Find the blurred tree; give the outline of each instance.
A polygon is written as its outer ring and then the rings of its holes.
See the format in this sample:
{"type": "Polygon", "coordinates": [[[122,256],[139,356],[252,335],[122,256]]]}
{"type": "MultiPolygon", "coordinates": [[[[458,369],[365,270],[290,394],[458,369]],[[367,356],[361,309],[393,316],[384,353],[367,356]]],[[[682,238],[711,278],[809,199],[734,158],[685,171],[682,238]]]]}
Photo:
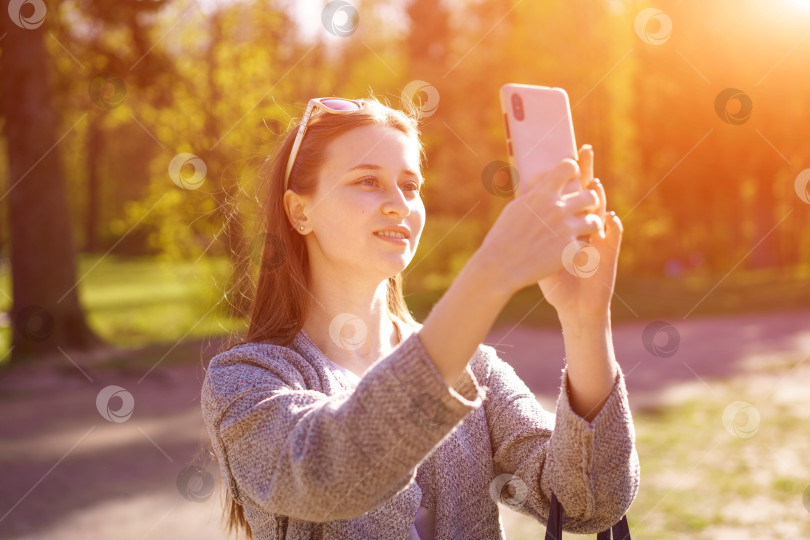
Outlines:
{"type": "Polygon", "coordinates": [[[156,14],[170,4],[169,0],[154,0],[147,2],[136,0],[74,0],[60,17],[54,16],[53,34],[59,43],[69,43],[74,55],[90,65],[93,70],[89,79],[82,77],[77,78],[74,63],[57,72],[55,79],[59,88],[57,110],[86,109],[88,114],[88,121],[84,134],[85,150],[83,167],[86,179],[86,198],[83,210],[84,252],[95,252],[102,248],[99,238],[103,221],[102,176],[102,159],[108,153],[104,147],[111,125],[106,117],[112,108],[118,107],[122,103],[106,101],[120,90],[149,101],[156,107],[166,108],[172,105],[172,84],[184,84],[171,78],[174,61],[158,43],[152,43],[149,36],[157,21],[156,14]],[[83,93],[70,92],[70,87],[78,82],[83,93]],[[128,35],[130,39],[122,43],[121,34],[128,35]],[[93,103],[87,102],[88,92],[93,99],[93,103]],[[102,79],[106,79],[102,86],[97,83],[102,79]],[[78,97],[82,98],[80,103],[75,102],[78,97]]]}
{"type": "Polygon", "coordinates": [[[125,230],[143,218],[150,209],[154,208],[139,226],[151,228],[149,245],[172,257],[199,257],[203,254],[223,255],[231,259],[232,274],[224,288],[231,315],[245,315],[251,299],[251,257],[245,257],[250,242],[248,227],[259,209],[251,208],[255,185],[255,172],[271,150],[278,133],[268,133],[268,126],[279,128],[292,118],[275,102],[282,96],[312,88],[323,88],[333,72],[321,68],[324,47],[297,42],[294,22],[276,0],[258,0],[250,3],[224,3],[181,25],[164,41],[173,58],[171,81],[164,84],[172,90],[171,106],[157,107],[147,99],[134,103],[143,125],[160,139],[163,150],[151,160],[149,184],[146,195],[138,201],[130,201],[126,213],[112,222],[116,230],[125,230]],[[181,189],[172,182],[167,173],[170,161],[179,153],[195,154],[205,164],[205,180],[193,189],[181,189]]]}
{"type": "Polygon", "coordinates": [[[76,273],[76,252],[70,226],[59,147],[59,141],[71,131],[58,136],[58,117],[53,106],[47,72],[47,56],[43,42],[45,27],[25,29],[12,23],[9,17],[3,16],[1,30],[5,35],[2,52],[2,99],[9,170],[8,186],[3,198],[9,198],[11,242],[11,265],[13,285],[13,302],[11,317],[13,333],[11,362],[15,363],[47,353],[55,353],[58,346],[69,350],[85,350],[98,345],[102,342],[88,326],[78,300],[76,273]]]}
{"type": "MultiPolygon", "coordinates": [[[[221,189],[216,189],[213,193],[222,217],[227,249],[231,255],[232,269],[231,282],[226,286],[230,300],[228,304],[232,314],[240,317],[248,315],[251,301],[250,259],[238,255],[246,252],[248,242],[245,237],[244,225],[238,208],[234,203],[238,194],[239,183],[233,178],[227,178],[223,173],[221,183],[221,189]]],[[[210,39],[206,48],[204,62],[206,73],[206,83],[207,95],[205,99],[208,103],[219,103],[225,99],[222,86],[216,76],[224,70],[218,58],[218,49],[225,46],[223,26],[225,14],[220,10],[216,10],[209,18],[210,39]]],[[[225,134],[219,117],[214,114],[204,114],[204,133],[208,141],[218,141],[225,134]]],[[[225,152],[224,146],[215,144],[197,153],[208,164],[225,164],[228,158],[225,152]]]]}
{"type": "Polygon", "coordinates": [[[416,73],[424,72],[429,69],[435,73],[447,69],[447,58],[449,46],[448,41],[451,37],[450,18],[448,9],[443,2],[435,0],[410,0],[407,5],[406,10],[410,23],[406,41],[408,56],[411,62],[410,69],[416,73]]]}

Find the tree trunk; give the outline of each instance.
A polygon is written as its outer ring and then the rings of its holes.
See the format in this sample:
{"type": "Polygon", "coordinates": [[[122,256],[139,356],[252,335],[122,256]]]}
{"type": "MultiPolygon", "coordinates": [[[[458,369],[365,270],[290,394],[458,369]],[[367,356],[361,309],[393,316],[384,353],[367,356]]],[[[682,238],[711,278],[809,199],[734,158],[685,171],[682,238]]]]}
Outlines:
{"type": "Polygon", "coordinates": [[[98,249],[98,230],[100,206],[100,184],[98,174],[98,164],[102,151],[101,144],[102,140],[99,113],[91,111],[88,118],[88,125],[86,139],[87,201],[85,211],[85,236],[84,251],[91,254],[98,249]]]}
{"type": "Polygon", "coordinates": [[[2,101],[5,118],[9,176],[3,197],[8,197],[9,204],[13,301],[11,316],[13,333],[11,362],[15,363],[51,353],[60,354],[56,348],[79,350],[87,349],[102,343],[88,326],[78,301],[74,242],[72,237],[58,142],[66,133],[57,132],[57,116],[52,104],[47,75],[48,58],[43,41],[45,27],[25,30],[12,23],[9,17],[4,16],[1,31],[7,32],[2,44],[2,101]]]}

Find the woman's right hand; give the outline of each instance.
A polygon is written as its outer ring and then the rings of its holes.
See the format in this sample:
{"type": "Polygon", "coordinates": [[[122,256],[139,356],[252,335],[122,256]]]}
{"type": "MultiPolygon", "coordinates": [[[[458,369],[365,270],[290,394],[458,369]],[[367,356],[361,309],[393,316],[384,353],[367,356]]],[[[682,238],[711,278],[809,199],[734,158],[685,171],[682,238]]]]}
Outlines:
{"type": "Polygon", "coordinates": [[[567,158],[560,161],[556,167],[527,183],[531,187],[506,205],[489,231],[474,257],[490,268],[497,268],[497,279],[506,282],[495,284],[513,294],[523,288],[534,284],[562,268],[564,248],[579,237],[599,232],[603,227],[601,218],[593,212],[597,211],[599,201],[597,193],[590,189],[564,195],[563,190],[571,180],[580,177],[580,168],[575,160],[567,158]]]}

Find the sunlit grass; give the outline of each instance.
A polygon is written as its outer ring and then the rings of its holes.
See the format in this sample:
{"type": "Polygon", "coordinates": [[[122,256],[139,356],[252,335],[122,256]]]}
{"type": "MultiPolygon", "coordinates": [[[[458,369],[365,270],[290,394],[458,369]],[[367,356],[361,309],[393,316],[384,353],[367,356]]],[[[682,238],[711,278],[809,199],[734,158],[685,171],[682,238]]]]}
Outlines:
{"type": "MultiPolygon", "coordinates": [[[[810,483],[810,456],[806,451],[806,411],[810,398],[789,403],[791,399],[764,398],[782,375],[748,374],[726,382],[712,381],[703,399],[687,401],[652,411],[633,412],[641,470],[640,490],[627,515],[633,538],[678,539],[682,538],[713,539],[726,534],[730,538],[810,538],[810,511],[802,504],[802,494],[810,483]],[[760,414],[760,424],[753,436],[745,438],[732,435],[723,424],[722,413],[731,402],[739,400],[750,402],[760,414]]],[[[544,527],[528,517],[501,507],[508,539],[517,540],[538,538],[544,527]]],[[[797,389],[810,378],[810,369],[804,369],[802,379],[778,383],[780,389],[792,384],[797,389]]],[[[792,363],[795,367],[801,359],[793,356],[792,363]]],[[[564,538],[583,538],[565,533],[564,538]]]]}
{"type": "MultiPolygon", "coordinates": [[[[80,280],[77,290],[89,324],[94,331],[107,342],[120,347],[136,347],[154,343],[172,343],[182,338],[191,339],[221,335],[240,326],[242,322],[227,315],[222,295],[228,283],[228,261],[223,259],[202,259],[195,264],[191,261],[161,261],[153,257],[122,258],[113,256],[83,256],[79,259],[77,275],[80,280]]],[[[0,357],[8,351],[11,329],[4,326],[0,340],[0,357]]],[[[9,273],[5,271],[0,277],[0,285],[7,296],[11,296],[9,273]]],[[[7,311],[10,307],[10,302],[5,295],[3,308],[7,311]]]]}

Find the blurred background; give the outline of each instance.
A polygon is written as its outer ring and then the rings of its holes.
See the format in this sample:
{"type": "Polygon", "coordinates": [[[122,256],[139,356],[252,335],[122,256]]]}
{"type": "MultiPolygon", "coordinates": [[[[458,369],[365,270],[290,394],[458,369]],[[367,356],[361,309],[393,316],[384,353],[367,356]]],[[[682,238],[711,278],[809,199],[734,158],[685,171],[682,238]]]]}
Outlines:
{"type": "MultiPolygon", "coordinates": [[[[255,173],[281,135],[302,115],[308,99],[320,96],[366,97],[371,93],[398,108],[410,100],[423,108],[422,134],[427,153],[424,199],[428,217],[418,253],[405,274],[406,297],[416,320],[423,320],[485,236],[511,195],[503,183],[507,152],[497,90],[507,82],[563,87],[569,94],[577,143],[594,145],[596,172],[625,228],[612,310],[614,343],[630,390],[642,467],[642,488],[627,518],[637,538],[810,538],[810,462],[806,450],[810,334],[810,0],[625,1],[621,0],[376,0],[357,1],[173,0],[10,0],[0,23],[2,118],[0,222],[0,435],[0,536],[10,538],[221,538],[219,473],[210,460],[199,412],[199,389],[206,364],[232,334],[242,332],[260,257],[255,173]],[[245,249],[256,257],[234,257],[245,249]]],[[[565,354],[554,309],[544,302],[539,287],[528,287],[511,298],[486,343],[496,346],[553,413],[565,354]]],[[[537,538],[544,526],[501,503],[508,538],[537,538]]]]}

